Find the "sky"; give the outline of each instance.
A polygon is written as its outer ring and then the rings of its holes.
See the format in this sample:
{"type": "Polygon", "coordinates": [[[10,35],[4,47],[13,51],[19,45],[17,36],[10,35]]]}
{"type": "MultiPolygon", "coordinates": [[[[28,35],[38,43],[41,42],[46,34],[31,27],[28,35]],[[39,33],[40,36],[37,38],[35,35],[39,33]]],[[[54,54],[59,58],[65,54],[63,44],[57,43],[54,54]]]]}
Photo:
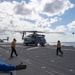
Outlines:
{"type": "Polygon", "coordinates": [[[21,38],[22,34],[13,32],[9,32],[5,30],[14,30],[12,31],[18,30],[22,31],[27,30],[32,30],[43,31],[47,32],[45,31],[52,32],[63,32],[66,34],[50,34],[52,33],[45,34],[46,41],[49,43],[50,42],[57,42],[55,41],[60,40],[62,42],[75,42],[75,34],[72,34],[72,32],[75,32],[75,0],[0,0],[0,38],[6,38],[8,35],[10,39],[10,41],[14,38],[16,38],[18,42],[21,41],[22,41],[21,38]]]}

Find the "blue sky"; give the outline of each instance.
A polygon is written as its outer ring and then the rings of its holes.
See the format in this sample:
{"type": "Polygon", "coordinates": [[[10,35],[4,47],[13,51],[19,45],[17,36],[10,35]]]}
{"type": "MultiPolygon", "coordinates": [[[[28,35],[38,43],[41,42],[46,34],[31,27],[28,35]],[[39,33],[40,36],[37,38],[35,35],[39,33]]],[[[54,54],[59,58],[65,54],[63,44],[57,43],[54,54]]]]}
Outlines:
{"type": "MultiPolygon", "coordinates": [[[[8,35],[11,39],[14,38],[14,37],[21,40],[21,34],[17,33],[13,33],[11,34],[10,32],[6,32],[3,30],[15,30],[13,31],[18,30],[38,30],[42,31],[55,32],[65,32],[65,35],[59,34],[45,34],[46,36],[47,41],[50,42],[56,42],[57,40],[61,40],[63,43],[64,41],[71,42],[69,41],[73,42],[74,41],[75,43],[75,35],[72,35],[72,32],[75,32],[75,15],[74,17],[75,13],[75,0],[0,0],[0,28],[1,34],[6,34],[7,37],[8,35]],[[12,36],[13,34],[13,37],[12,36]]],[[[1,36],[4,37],[5,37],[5,35],[1,36]]]]}

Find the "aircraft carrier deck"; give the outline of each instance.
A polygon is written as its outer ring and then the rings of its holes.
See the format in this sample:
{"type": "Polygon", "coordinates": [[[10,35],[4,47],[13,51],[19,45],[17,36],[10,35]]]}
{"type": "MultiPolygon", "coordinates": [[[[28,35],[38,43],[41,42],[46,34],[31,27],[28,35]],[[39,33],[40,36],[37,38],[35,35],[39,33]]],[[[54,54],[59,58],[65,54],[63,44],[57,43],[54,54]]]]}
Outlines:
{"type": "MultiPolygon", "coordinates": [[[[0,59],[4,61],[5,63],[17,65],[18,63],[19,65],[21,61],[22,62],[27,65],[27,69],[23,70],[15,71],[14,70],[13,75],[75,75],[75,49],[74,47],[66,46],[62,46],[62,50],[64,54],[62,55],[64,56],[59,56],[61,55],[57,56],[56,53],[56,46],[50,45],[52,46],[48,45],[44,47],[42,47],[38,46],[40,47],[30,46],[25,46],[22,44],[18,44],[17,43],[16,48],[18,55],[18,57],[14,56],[13,58],[10,58],[10,54],[11,50],[10,44],[4,43],[6,44],[0,44],[0,59]]],[[[0,75],[4,75],[2,74],[0,74],[0,75]]]]}

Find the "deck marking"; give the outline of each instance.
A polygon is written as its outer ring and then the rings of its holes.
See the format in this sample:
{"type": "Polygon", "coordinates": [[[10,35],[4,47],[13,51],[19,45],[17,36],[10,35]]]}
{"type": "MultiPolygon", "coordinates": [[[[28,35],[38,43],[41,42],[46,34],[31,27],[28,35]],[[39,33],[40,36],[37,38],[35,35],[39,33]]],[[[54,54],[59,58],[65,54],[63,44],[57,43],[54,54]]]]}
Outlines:
{"type": "Polygon", "coordinates": [[[27,50],[31,50],[39,48],[40,47],[34,47],[26,49],[27,50]]]}
{"type": "Polygon", "coordinates": [[[47,67],[44,66],[40,68],[44,69],[47,67]]]}
{"type": "Polygon", "coordinates": [[[51,60],[51,62],[54,62],[54,60],[51,60]]]}
{"type": "Polygon", "coordinates": [[[64,75],[63,73],[60,73],[56,71],[53,71],[55,74],[64,75]]]}
{"type": "Polygon", "coordinates": [[[71,72],[75,70],[71,69],[68,71],[72,71],[71,72]]]}
{"type": "Polygon", "coordinates": [[[38,57],[40,56],[35,56],[38,57]]]}
{"type": "Polygon", "coordinates": [[[25,60],[23,59],[21,60],[29,64],[33,64],[29,61],[31,60],[25,60]]]}
{"type": "Polygon", "coordinates": [[[46,71],[47,73],[51,75],[56,75],[48,71],[46,71]]]}

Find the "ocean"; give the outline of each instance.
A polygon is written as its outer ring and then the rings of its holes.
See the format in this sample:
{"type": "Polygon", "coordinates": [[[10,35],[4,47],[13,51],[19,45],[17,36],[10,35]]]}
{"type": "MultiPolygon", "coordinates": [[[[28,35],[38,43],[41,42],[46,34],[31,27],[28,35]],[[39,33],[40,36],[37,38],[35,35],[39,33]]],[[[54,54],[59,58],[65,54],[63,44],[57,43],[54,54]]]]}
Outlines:
{"type": "MultiPolygon", "coordinates": [[[[75,42],[61,42],[61,45],[66,46],[71,46],[75,47],[75,42]]],[[[58,43],[56,42],[49,42],[49,45],[56,45],[58,43]]]]}

